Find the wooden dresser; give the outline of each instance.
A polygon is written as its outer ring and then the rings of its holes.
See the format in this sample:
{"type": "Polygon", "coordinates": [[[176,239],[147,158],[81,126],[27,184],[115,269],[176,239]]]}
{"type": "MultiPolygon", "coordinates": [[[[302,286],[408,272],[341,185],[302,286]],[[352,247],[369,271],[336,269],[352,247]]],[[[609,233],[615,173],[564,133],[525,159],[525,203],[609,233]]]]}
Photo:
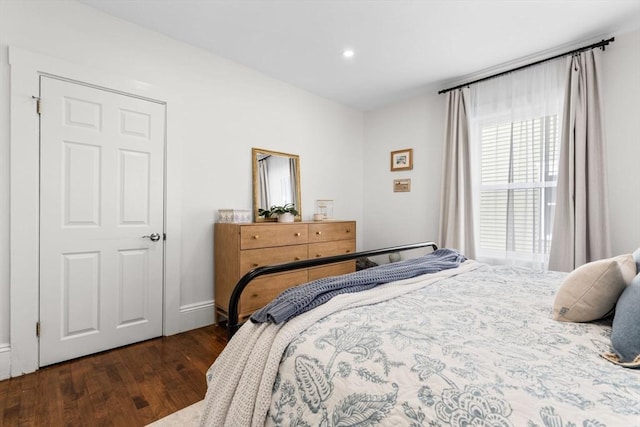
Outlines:
{"type": "MultiPolygon", "coordinates": [[[[215,298],[217,321],[227,318],[229,299],[235,285],[242,276],[256,267],[354,252],[356,248],[356,221],[328,221],[326,222],[305,222],[283,223],[268,222],[244,224],[226,223],[215,223],[214,235],[215,298]]],[[[265,305],[287,288],[319,278],[347,273],[355,271],[355,260],[330,265],[259,277],[253,280],[242,293],[239,309],[239,319],[246,319],[251,313],[265,305]]]]}

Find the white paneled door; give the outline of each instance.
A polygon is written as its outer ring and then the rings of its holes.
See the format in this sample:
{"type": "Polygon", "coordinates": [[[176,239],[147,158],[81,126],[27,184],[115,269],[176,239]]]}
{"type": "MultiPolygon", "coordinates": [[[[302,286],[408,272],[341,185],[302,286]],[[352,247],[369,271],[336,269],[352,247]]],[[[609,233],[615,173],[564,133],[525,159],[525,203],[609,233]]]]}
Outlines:
{"type": "Polygon", "coordinates": [[[40,366],[46,365],[162,335],[163,289],[163,205],[165,108],[163,104],[72,82],[43,76],[41,80],[41,96],[40,289],[40,366]]]}

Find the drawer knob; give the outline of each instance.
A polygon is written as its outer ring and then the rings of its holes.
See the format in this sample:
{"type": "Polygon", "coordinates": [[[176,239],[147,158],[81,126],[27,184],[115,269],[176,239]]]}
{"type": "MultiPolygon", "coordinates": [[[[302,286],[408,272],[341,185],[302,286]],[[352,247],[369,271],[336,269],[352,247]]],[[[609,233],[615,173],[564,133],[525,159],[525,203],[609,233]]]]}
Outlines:
{"type": "Polygon", "coordinates": [[[321,231],[317,231],[316,233],[317,235],[321,235],[323,233],[321,231]]]}
{"type": "Polygon", "coordinates": [[[298,232],[294,234],[296,235],[294,236],[298,237],[302,234],[299,232],[298,232]]]}
{"type": "Polygon", "coordinates": [[[350,250],[346,250],[346,253],[350,253],[350,250]]]}
{"type": "Polygon", "coordinates": [[[258,267],[259,265],[260,264],[254,263],[253,262],[253,267],[258,267]]]}
{"type": "Polygon", "coordinates": [[[257,298],[258,296],[259,295],[255,293],[250,296],[253,298],[257,298]]]}
{"type": "Polygon", "coordinates": [[[319,254],[316,254],[316,258],[320,257],[323,255],[319,254]]]}
{"type": "Polygon", "coordinates": [[[352,231],[350,229],[346,229],[346,233],[350,233],[352,231]]]}
{"type": "Polygon", "coordinates": [[[255,235],[254,234],[253,239],[257,239],[255,240],[259,239],[259,235],[255,235]]]}
{"type": "Polygon", "coordinates": [[[300,257],[297,257],[293,258],[297,261],[302,259],[300,257]]]}

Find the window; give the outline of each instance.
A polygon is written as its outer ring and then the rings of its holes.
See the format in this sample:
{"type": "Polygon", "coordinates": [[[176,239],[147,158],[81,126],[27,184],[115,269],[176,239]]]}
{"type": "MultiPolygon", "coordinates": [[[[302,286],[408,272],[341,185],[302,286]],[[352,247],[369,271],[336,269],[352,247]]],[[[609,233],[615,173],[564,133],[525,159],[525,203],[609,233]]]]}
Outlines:
{"type": "Polygon", "coordinates": [[[478,227],[477,252],[479,258],[500,259],[510,258],[532,261],[539,265],[546,265],[552,234],[552,222],[558,173],[559,141],[559,121],[557,116],[553,115],[518,122],[480,123],[480,136],[478,202],[478,227]]]}
{"type": "Polygon", "coordinates": [[[560,139],[565,81],[565,61],[551,61],[474,84],[469,89],[469,137],[472,161],[474,246],[476,259],[491,263],[508,263],[543,269],[547,268],[552,236],[559,161],[560,139]]]}

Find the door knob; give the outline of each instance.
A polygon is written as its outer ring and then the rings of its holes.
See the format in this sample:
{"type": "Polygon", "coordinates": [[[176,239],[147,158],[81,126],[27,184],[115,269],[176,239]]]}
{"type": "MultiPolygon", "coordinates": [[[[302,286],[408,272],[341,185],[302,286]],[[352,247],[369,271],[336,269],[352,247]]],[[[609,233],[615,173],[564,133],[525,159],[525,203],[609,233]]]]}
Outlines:
{"type": "Polygon", "coordinates": [[[160,240],[161,235],[157,233],[153,233],[153,234],[145,236],[142,236],[142,238],[149,238],[150,240],[155,242],[156,241],[160,240]]]}

